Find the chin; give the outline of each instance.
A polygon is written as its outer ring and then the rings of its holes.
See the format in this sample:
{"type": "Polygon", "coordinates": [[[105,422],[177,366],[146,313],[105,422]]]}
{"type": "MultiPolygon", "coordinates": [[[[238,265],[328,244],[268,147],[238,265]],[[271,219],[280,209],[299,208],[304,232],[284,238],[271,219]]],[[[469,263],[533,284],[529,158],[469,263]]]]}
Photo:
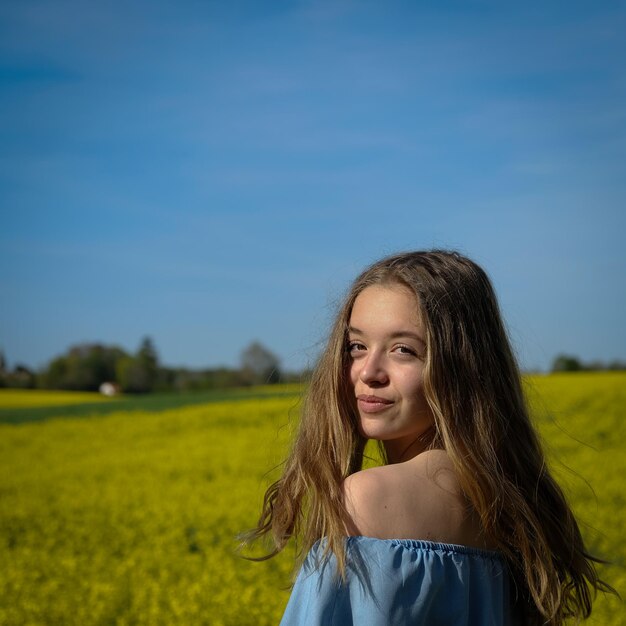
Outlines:
{"type": "Polygon", "coordinates": [[[393,438],[393,434],[383,427],[381,429],[380,425],[374,424],[364,424],[362,419],[359,425],[359,433],[367,439],[371,439],[380,441],[384,441],[388,439],[393,438]]]}

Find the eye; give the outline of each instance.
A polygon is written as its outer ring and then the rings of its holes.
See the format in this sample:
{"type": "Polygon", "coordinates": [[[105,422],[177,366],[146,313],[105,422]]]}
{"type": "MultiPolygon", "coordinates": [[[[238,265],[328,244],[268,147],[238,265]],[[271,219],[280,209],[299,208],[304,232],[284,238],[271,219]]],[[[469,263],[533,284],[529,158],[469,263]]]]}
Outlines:
{"type": "Polygon", "coordinates": [[[350,341],[348,344],[348,352],[353,355],[366,350],[366,348],[364,344],[358,341],[350,341]]]}
{"type": "Polygon", "coordinates": [[[398,345],[394,347],[394,351],[400,354],[404,355],[417,356],[417,352],[412,348],[410,346],[404,345],[398,345]]]}

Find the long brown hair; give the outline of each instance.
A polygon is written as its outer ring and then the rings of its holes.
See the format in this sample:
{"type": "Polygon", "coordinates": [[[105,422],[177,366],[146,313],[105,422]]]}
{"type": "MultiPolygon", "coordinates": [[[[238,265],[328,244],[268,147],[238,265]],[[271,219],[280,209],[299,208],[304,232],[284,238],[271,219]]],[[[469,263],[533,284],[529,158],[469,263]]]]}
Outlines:
{"type": "Polygon", "coordinates": [[[485,534],[507,558],[517,594],[517,606],[526,612],[526,623],[562,624],[567,617],[588,617],[594,592],[613,590],[597,576],[593,557],[586,551],[577,522],[560,488],[549,473],[540,443],[530,420],[522,390],[519,372],[500,314],[494,291],[485,272],[477,264],[455,252],[437,250],[398,254],[374,263],[355,280],[336,318],[326,347],[318,362],[305,395],[299,428],[281,478],[267,489],[259,524],[247,537],[249,541],[269,535],[274,546],[270,557],[283,549],[292,536],[298,541],[298,559],[302,559],[316,541],[326,537],[324,557],[334,552],[342,576],[345,570],[345,510],[342,497],[343,479],[362,468],[365,441],[358,431],[358,418],[346,375],[349,362],[346,333],[355,298],[369,285],[394,283],[407,286],[415,294],[426,329],[425,395],[435,418],[436,440],[447,453],[456,470],[462,488],[480,517],[485,534]]]}

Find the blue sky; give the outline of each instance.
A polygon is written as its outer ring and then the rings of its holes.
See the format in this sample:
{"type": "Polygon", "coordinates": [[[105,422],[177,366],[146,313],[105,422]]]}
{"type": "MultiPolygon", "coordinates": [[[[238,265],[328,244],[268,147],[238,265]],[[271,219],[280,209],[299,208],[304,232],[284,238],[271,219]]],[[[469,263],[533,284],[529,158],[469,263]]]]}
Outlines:
{"type": "Polygon", "coordinates": [[[379,1],[221,2],[103,2],[6,0],[0,4],[0,346],[9,362],[39,367],[77,342],[100,341],[135,350],[144,335],[151,335],[165,364],[193,366],[236,365],[242,348],[256,338],[277,353],[286,369],[299,369],[315,357],[343,289],[362,267],[383,255],[401,250],[440,247],[460,249],[483,265],[495,283],[514,345],[524,368],[547,368],[557,352],[573,353],[587,360],[625,358],[626,192],[626,4],[622,2],[551,2],[539,3],[379,1]]]}

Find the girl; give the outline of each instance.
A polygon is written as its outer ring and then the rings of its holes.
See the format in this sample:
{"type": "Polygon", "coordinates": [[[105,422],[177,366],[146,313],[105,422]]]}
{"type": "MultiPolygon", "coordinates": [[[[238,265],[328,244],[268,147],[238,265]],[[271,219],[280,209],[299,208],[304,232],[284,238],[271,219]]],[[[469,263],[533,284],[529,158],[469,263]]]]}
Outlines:
{"type": "Polygon", "coordinates": [[[433,251],[398,254],[374,263],[356,279],[339,313],[307,391],[298,432],[281,478],[266,491],[260,523],[249,537],[271,536],[275,555],[295,536],[303,563],[282,621],[284,625],[301,624],[562,624],[568,616],[587,617],[591,612],[592,591],[612,589],[599,579],[570,508],[546,466],[544,455],[526,409],[519,373],[489,280],[482,268],[456,252],[433,251]],[[369,438],[380,442],[385,465],[362,470],[365,443],[369,438]]]}

